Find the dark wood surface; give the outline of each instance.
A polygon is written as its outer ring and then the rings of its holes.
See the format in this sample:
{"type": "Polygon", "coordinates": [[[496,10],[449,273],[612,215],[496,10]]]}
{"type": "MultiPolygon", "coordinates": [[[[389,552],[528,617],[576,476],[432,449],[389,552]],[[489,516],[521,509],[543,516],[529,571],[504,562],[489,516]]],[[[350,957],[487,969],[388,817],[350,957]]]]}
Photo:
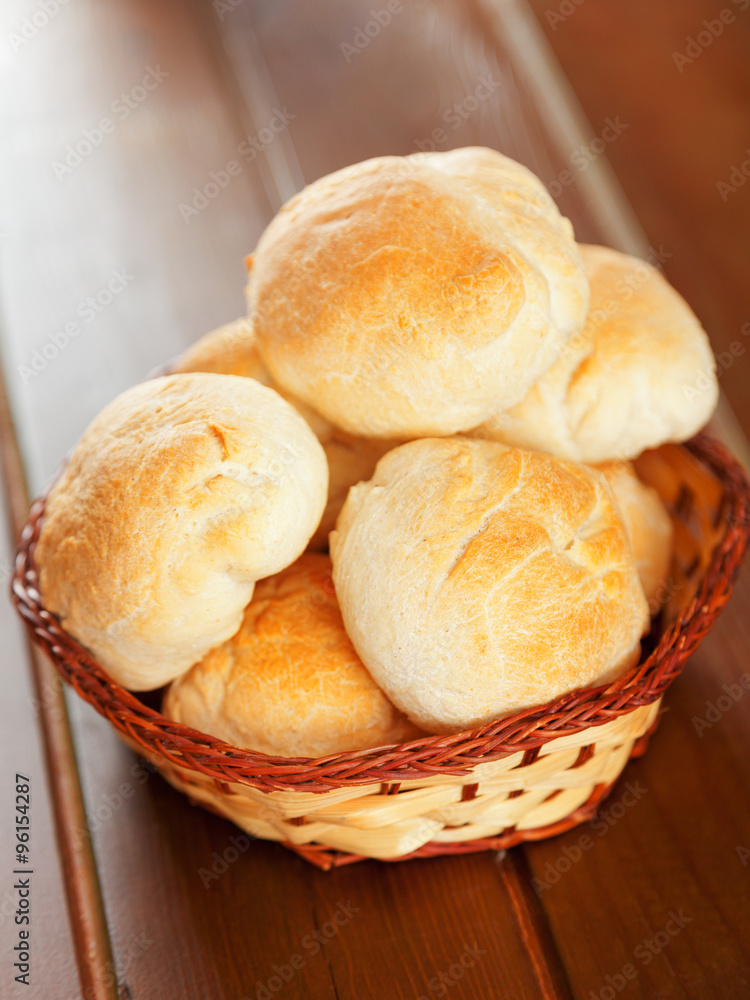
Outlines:
{"type": "MultiPolygon", "coordinates": [[[[739,340],[750,349],[748,340],[750,249],[750,183],[737,184],[750,173],[750,72],[750,9],[743,1],[712,5],[704,0],[662,3],[639,0],[627,3],[587,1],[562,22],[553,17],[561,5],[545,0],[532,0],[532,5],[552,47],[593,125],[617,114],[629,127],[606,152],[650,240],[664,245],[673,254],[664,265],[671,282],[687,297],[711,335],[717,354],[739,340]],[[706,46],[707,37],[698,38],[708,21],[718,35],[706,46]],[[731,23],[713,24],[719,14],[726,9],[731,23]],[[734,192],[718,187],[719,183],[737,188],[734,192]],[[745,162],[745,173],[732,173],[745,162]]],[[[746,433],[750,435],[750,398],[747,393],[748,363],[721,368],[721,382],[746,433]]]]}
{"type": "MultiPolygon", "coordinates": [[[[2,736],[2,778],[4,799],[0,817],[0,842],[3,846],[4,861],[0,895],[0,956],[3,996],[19,970],[12,969],[18,959],[13,950],[19,939],[17,929],[33,929],[35,971],[39,983],[46,988],[54,983],[65,999],[78,996],[78,978],[71,926],[65,899],[65,879],[56,845],[56,832],[41,729],[42,717],[59,707],[60,686],[37,686],[28,667],[29,653],[25,631],[8,600],[0,602],[0,634],[2,638],[2,656],[0,660],[0,732],[2,736]],[[13,848],[15,842],[14,789],[17,772],[31,780],[31,805],[29,814],[31,875],[14,875],[13,848]],[[33,923],[28,926],[15,923],[20,897],[14,887],[17,879],[32,879],[31,916],[33,923]]],[[[3,590],[7,592],[15,540],[12,536],[10,510],[4,495],[0,495],[0,515],[4,521],[0,541],[0,574],[3,590]]],[[[0,391],[0,440],[11,430],[0,391]]],[[[19,986],[18,996],[27,988],[19,986]]],[[[4,446],[3,456],[10,450],[4,446]]]]}
{"type": "MultiPolygon", "coordinates": [[[[739,338],[750,311],[747,281],[749,183],[723,202],[714,183],[744,159],[748,133],[747,13],[738,20],[680,75],[671,54],[716,13],[706,0],[653,5],[587,0],[553,30],[543,2],[533,6],[591,122],[590,133],[537,39],[541,34],[527,7],[502,0],[408,2],[360,53],[342,52],[371,16],[372,2],[256,0],[232,4],[79,0],[64,6],[19,49],[9,40],[36,7],[14,0],[3,10],[4,47],[0,104],[7,155],[2,158],[2,344],[5,378],[30,488],[36,492],[101,405],[206,331],[242,311],[243,258],[278,205],[300,184],[347,163],[381,153],[414,151],[431,136],[438,149],[478,142],[526,161],[548,184],[560,178],[560,202],[582,238],[634,249],[665,248],[665,270],[699,312],[719,352],[739,338]],[[618,116],[628,125],[606,151],[636,210],[628,209],[602,156],[578,170],[573,154],[618,116]],[[104,117],[116,118],[115,126],[72,172],[57,179],[53,164],[104,117]],[[179,208],[234,158],[243,169],[187,223],[179,208]],[[77,321],[80,331],[37,375],[19,371],[67,323],[77,321]],[[237,151],[246,136],[258,136],[277,111],[289,116],[288,127],[250,162],[237,151]],[[151,70],[168,74],[125,118],[111,108],[151,70]],[[126,287],[87,322],[84,303],[124,268],[126,287]],[[463,120],[459,110],[483,77],[492,80],[492,94],[463,120]]],[[[707,729],[695,724],[748,667],[748,572],[722,619],[666,699],[667,713],[646,757],[631,763],[596,821],[559,838],[508,852],[398,864],[369,862],[322,874],[275,844],[255,842],[223,871],[222,856],[239,833],[231,824],[192,806],[122,746],[104,721],[76,697],[68,698],[78,766],[45,766],[21,633],[6,607],[2,617],[4,780],[23,758],[35,768],[35,847],[45,866],[36,898],[34,986],[15,990],[7,973],[11,942],[3,933],[2,996],[67,997],[240,1000],[261,995],[298,955],[304,961],[274,997],[587,998],[593,996],[710,998],[750,996],[750,773],[750,702],[743,698],[707,729]],[[96,863],[90,870],[55,850],[54,816],[73,808],[80,776],[96,863]],[[469,948],[477,960],[454,982],[449,970],[469,948]],[[118,990],[108,985],[106,952],[112,946],[118,990]],[[349,915],[336,934],[324,935],[336,910],[349,915]],[[99,891],[107,925],[95,926],[99,891]],[[95,943],[87,954],[73,944],[85,939],[95,943]]],[[[746,432],[748,359],[743,355],[722,376],[722,385],[746,432]]],[[[17,508],[23,485],[9,462],[4,474],[17,508]]]]}

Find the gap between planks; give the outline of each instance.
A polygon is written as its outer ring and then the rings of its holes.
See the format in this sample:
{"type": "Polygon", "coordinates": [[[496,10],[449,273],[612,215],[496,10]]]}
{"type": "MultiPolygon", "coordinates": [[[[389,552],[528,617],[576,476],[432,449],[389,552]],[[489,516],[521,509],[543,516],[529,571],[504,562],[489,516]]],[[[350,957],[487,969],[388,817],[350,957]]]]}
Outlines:
{"type": "MultiPolygon", "coordinates": [[[[86,1000],[118,1000],[117,985],[112,971],[115,967],[84,803],[62,683],[54,667],[26,635],[29,663],[38,706],[48,785],[50,789],[58,849],[61,857],[65,890],[81,988],[86,1000]]],[[[29,504],[28,491],[20,451],[9,404],[4,371],[0,359],[0,467],[8,505],[9,528],[14,546],[26,520],[29,504]]]]}
{"type": "MultiPolygon", "coordinates": [[[[578,148],[593,141],[594,134],[535,17],[526,0],[469,0],[487,37],[506,52],[532,98],[543,125],[565,161],[578,148]]],[[[534,895],[525,853],[515,854],[497,867],[511,898],[516,921],[530,957],[543,999],[548,1000],[573,996],[543,905],[534,895]]],[[[577,180],[592,215],[610,245],[626,253],[646,259],[649,250],[648,241],[605,156],[601,156],[577,180]]],[[[231,76],[241,98],[248,126],[256,131],[268,115],[264,113],[279,101],[247,11],[241,32],[224,28],[217,18],[214,25],[231,76]],[[247,58],[249,46],[253,58],[247,58]]],[[[264,159],[263,174],[272,208],[276,209],[304,185],[294,145],[287,131],[282,142],[272,148],[273,155],[264,159]]],[[[723,392],[712,425],[745,466],[750,470],[750,446],[723,392]]]]}
{"type": "MultiPolygon", "coordinates": [[[[533,892],[525,859],[522,855],[497,866],[498,875],[504,883],[513,906],[515,921],[528,952],[539,987],[539,1000],[570,1000],[572,993],[543,908],[533,892]]],[[[243,43],[237,30],[222,29],[222,22],[217,19],[215,29],[245,110],[248,127],[256,131],[264,119],[262,111],[278,104],[278,98],[249,17],[245,16],[243,27],[243,43]],[[244,43],[252,50],[252,58],[248,58],[244,43]]],[[[291,137],[287,130],[283,135],[284,142],[273,145],[274,158],[269,157],[265,165],[270,176],[266,189],[274,211],[305,184],[291,137]]]]}

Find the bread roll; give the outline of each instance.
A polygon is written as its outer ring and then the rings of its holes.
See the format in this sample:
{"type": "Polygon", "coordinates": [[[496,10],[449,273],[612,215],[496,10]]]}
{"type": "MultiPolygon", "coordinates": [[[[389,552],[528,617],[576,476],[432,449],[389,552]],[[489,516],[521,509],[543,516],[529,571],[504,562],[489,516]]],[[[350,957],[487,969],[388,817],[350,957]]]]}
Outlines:
{"type": "Polygon", "coordinates": [[[241,317],[218,328],[205,335],[187,349],[177,360],[173,367],[174,373],[195,373],[202,372],[249,377],[274,390],[294,406],[306,420],[318,438],[329,436],[332,429],[331,424],[311,407],[294,397],[275,382],[260,356],[252,325],[246,317],[241,317]]]}
{"type": "Polygon", "coordinates": [[[320,551],[328,549],[330,533],[335,527],[338,516],[351,487],[362,481],[370,480],[378,462],[388,451],[402,443],[391,439],[369,439],[351,435],[329,424],[329,434],[318,436],[328,461],[329,473],[328,499],[321,521],[308,546],[311,550],[320,551]]]}
{"type": "Polygon", "coordinates": [[[590,308],[584,331],[567,342],[555,364],[539,379],[523,401],[508,411],[500,411],[471,435],[538,450],[564,458],[593,463],[636,457],[644,450],[669,441],[681,442],[696,433],[709,419],[719,398],[715,364],[706,334],[688,305],[652,265],[603,246],[580,246],[581,254],[591,288],[590,308]]]}
{"type": "Polygon", "coordinates": [[[154,689],[177,676],[237,630],[257,579],[279,571],[299,556],[318,524],[325,502],[328,480],[324,453],[309,427],[292,407],[271,390],[250,379],[214,374],[193,374],[154,379],[127,390],[104,409],[85,432],[48,499],[37,554],[43,603],[119,683],[134,690],[154,689]]]}
{"type": "Polygon", "coordinates": [[[223,325],[200,338],[183,352],[171,368],[174,373],[206,373],[227,374],[252,378],[264,385],[279,391],[273,383],[271,377],[258,352],[251,324],[246,317],[241,317],[223,325]]]}
{"type": "Polygon", "coordinates": [[[578,687],[607,683],[638,660],[640,638],[648,626],[648,611],[628,539],[604,475],[593,469],[490,442],[458,438],[419,440],[393,450],[379,462],[373,480],[352,488],[331,538],[334,579],[345,625],[364,664],[392,701],[416,723],[431,732],[452,732],[473,728],[512,712],[550,701],[578,687]]]}
{"type": "Polygon", "coordinates": [[[259,582],[237,633],[171,685],[164,700],[163,713],[169,718],[236,745],[283,757],[315,757],[403,742],[423,734],[391,704],[364,667],[344,629],[331,578],[331,562],[325,555],[307,554],[279,574],[259,582]]]}
{"type": "Polygon", "coordinates": [[[500,407],[518,403],[585,319],[589,291],[569,221],[563,218],[541,182],[527,168],[489,149],[471,148],[442,153],[377,158],[343,169],[308,186],[284,206],[262,235],[249,271],[248,305],[262,357],[277,382],[339,427],[357,436],[386,438],[447,434],[476,426],[500,407]]]}
{"type": "Polygon", "coordinates": [[[314,410],[276,384],[260,357],[251,325],[246,317],[227,324],[201,338],[182,355],[175,366],[177,372],[212,372],[250,377],[274,389],[296,408],[307,421],[323,446],[329,466],[329,486],[327,503],[319,525],[308,545],[311,550],[325,550],[328,545],[328,534],[334,527],[341,507],[351,486],[372,476],[378,460],[386,453],[401,442],[397,440],[368,439],[354,436],[336,427],[314,410]]]}
{"type": "Polygon", "coordinates": [[[656,614],[667,593],[673,542],[673,523],[658,493],[640,481],[631,462],[612,462],[603,464],[598,467],[604,474],[613,493],[632,544],[637,571],[652,615],[656,614]]]}

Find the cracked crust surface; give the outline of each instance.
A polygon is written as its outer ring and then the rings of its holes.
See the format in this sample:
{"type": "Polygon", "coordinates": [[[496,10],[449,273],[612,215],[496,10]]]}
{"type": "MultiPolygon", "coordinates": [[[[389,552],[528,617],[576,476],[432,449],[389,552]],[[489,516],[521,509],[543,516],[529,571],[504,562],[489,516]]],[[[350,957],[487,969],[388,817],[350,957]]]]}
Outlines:
{"type": "Polygon", "coordinates": [[[416,723],[433,732],[462,731],[531,705],[541,704],[578,687],[605,683],[635,662],[648,621],[648,609],[636,569],[632,548],[605,477],[595,469],[491,442],[456,439],[424,439],[397,448],[379,462],[372,481],[353,487],[331,538],[334,579],[346,627],[364,663],[391,700],[416,723]]]}
{"type": "Polygon", "coordinates": [[[261,237],[249,271],[247,300],[261,355],[276,381],[350,434],[382,438],[448,434],[475,426],[497,409],[520,401],[535,380],[553,361],[563,343],[584,324],[589,291],[570,223],[562,217],[540,181],[523,166],[489,149],[469,148],[448,152],[372,159],[346,168],[311,184],[282,208],[261,237]]]}
{"type": "Polygon", "coordinates": [[[218,374],[180,374],[148,381],[124,392],[101,412],[83,435],[48,498],[37,554],[43,603],[119,683],[134,690],[155,689],[186,670],[209,649],[237,630],[255,581],[286,566],[299,556],[319,522],[326,496],[327,470],[322,448],[303,418],[275,392],[250,379],[218,374]]]}
{"type": "Polygon", "coordinates": [[[523,401],[511,408],[500,408],[494,416],[472,432],[474,436],[535,449],[564,458],[593,463],[633,458],[668,441],[685,441],[706,424],[716,406],[718,391],[714,360],[706,334],[687,303],[651,264],[606,247],[581,245],[580,250],[592,293],[585,327],[564,345],[557,360],[536,382],[523,401]]]}
{"type": "Polygon", "coordinates": [[[314,757],[404,742],[424,734],[391,704],[364,667],[344,628],[331,577],[331,562],[327,556],[308,553],[277,575],[259,582],[237,633],[171,685],[165,697],[163,711],[167,717],[237,745],[273,755],[314,757]]]}
{"type": "Polygon", "coordinates": [[[275,390],[298,410],[308,423],[322,445],[329,466],[329,483],[327,503],[319,525],[310,541],[309,548],[313,550],[327,549],[329,532],[333,529],[350,487],[371,477],[380,458],[402,442],[398,440],[365,438],[347,433],[324,418],[315,410],[278,385],[260,358],[252,326],[246,318],[240,318],[221,327],[202,337],[183,354],[175,366],[176,372],[210,372],[250,377],[275,390]]]}

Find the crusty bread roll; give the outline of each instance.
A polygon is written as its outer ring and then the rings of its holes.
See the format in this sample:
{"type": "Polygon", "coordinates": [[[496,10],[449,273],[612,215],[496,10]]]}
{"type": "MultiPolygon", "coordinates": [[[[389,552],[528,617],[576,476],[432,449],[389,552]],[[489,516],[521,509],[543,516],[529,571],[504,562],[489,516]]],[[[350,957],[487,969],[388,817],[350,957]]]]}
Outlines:
{"type": "Polygon", "coordinates": [[[532,705],[542,704],[576,688],[607,682],[638,660],[640,638],[648,626],[648,610],[623,524],[604,476],[594,469],[490,442],[455,438],[418,440],[391,451],[378,464],[373,480],[352,488],[331,538],[334,579],[345,625],[362,660],[391,700],[419,725],[431,732],[462,731],[532,705]]]}
{"type": "Polygon", "coordinates": [[[236,745],[281,757],[315,757],[403,742],[423,734],[391,704],[363,666],[344,628],[331,579],[331,561],[322,554],[307,554],[279,574],[259,582],[238,632],[171,685],[164,699],[163,713],[169,718],[236,745]]]}
{"type": "Polygon", "coordinates": [[[331,424],[314,409],[295,397],[275,382],[260,356],[252,325],[246,317],[240,317],[206,334],[187,349],[177,360],[171,368],[176,373],[189,373],[208,372],[252,378],[275,391],[293,405],[303,416],[319,439],[331,435],[331,424]]]}
{"type": "Polygon", "coordinates": [[[296,408],[307,421],[323,446],[329,466],[329,486],[327,503],[319,525],[310,541],[308,548],[312,550],[327,549],[329,532],[334,528],[338,514],[351,486],[372,476],[378,459],[402,441],[386,439],[371,439],[354,436],[336,427],[309,406],[278,385],[273,379],[260,357],[252,327],[245,317],[224,325],[199,339],[179,358],[174,367],[175,372],[212,372],[250,377],[274,389],[296,408]]]}
{"type": "Polygon", "coordinates": [[[318,435],[328,461],[329,473],[329,483],[327,503],[318,528],[310,540],[309,548],[316,551],[327,550],[329,542],[329,534],[335,527],[338,516],[352,486],[371,478],[381,457],[401,443],[397,440],[364,438],[351,435],[329,424],[328,433],[318,435]]]}
{"type": "Polygon", "coordinates": [[[686,302],[651,264],[605,247],[581,245],[580,250],[592,293],[585,330],[565,344],[556,363],[541,376],[523,401],[506,412],[501,409],[471,435],[550,453],[559,457],[593,463],[637,457],[642,451],[669,441],[685,441],[709,420],[719,398],[715,364],[706,333],[686,302]]]}
{"type": "Polygon", "coordinates": [[[261,237],[249,271],[248,306],[262,356],[276,381],[337,425],[355,435],[384,438],[448,434],[475,426],[499,408],[519,402],[570,336],[581,328],[586,314],[588,288],[570,223],[561,216],[542,183],[525,167],[489,149],[467,148],[448,152],[373,159],[336,172],[308,186],[283,207],[261,237]]]}
{"type": "Polygon", "coordinates": [[[652,615],[656,614],[667,593],[668,581],[672,555],[673,523],[657,491],[642,483],[631,462],[610,462],[598,466],[610,485],[632,545],[637,571],[652,615]]]}
{"type": "Polygon", "coordinates": [[[227,374],[253,378],[262,384],[279,391],[260,357],[250,321],[245,317],[240,317],[204,335],[184,351],[171,367],[174,373],[206,373],[227,374]]]}
{"type": "Polygon", "coordinates": [[[59,617],[65,629],[87,647],[116,681],[133,690],[153,689],[176,677],[236,631],[256,580],[276,572],[298,558],[316,527],[326,501],[327,479],[325,456],[310,428],[292,407],[271,390],[250,379],[214,374],[193,374],[154,379],[127,390],[105,408],[85,432],[48,499],[37,554],[43,605],[59,617]]]}

